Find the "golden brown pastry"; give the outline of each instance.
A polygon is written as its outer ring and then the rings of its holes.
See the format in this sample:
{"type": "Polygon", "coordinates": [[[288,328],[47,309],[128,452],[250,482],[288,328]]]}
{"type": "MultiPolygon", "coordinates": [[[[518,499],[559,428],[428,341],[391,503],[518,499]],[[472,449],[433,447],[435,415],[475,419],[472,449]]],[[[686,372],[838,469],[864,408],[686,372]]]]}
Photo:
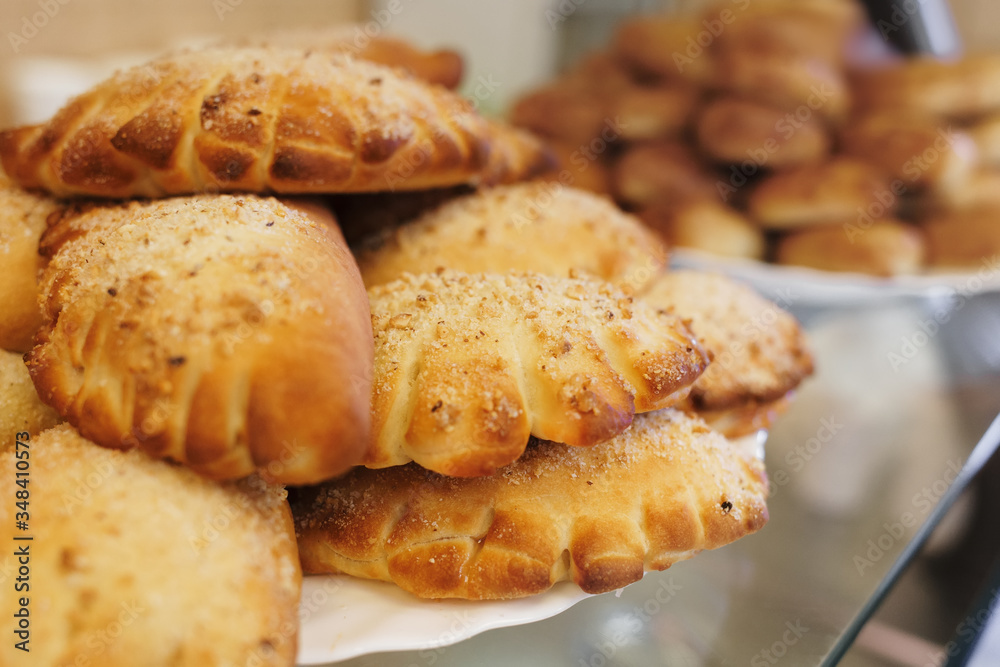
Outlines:
{"type": "Polygon", "coordinates": [[[613,590],[639,580],[645,570],[662,570],[703,550],[717,548],[758,530],[767,520],[767,486],[761,461],[743,457],[730,443],[697,419],[671,409],[638,416],[629,431],[592,448],[570,448],[551,442],[533,442],[523,458],[485,478],[457,479],[440,476],[411,464],[380,470],[357,469],[338,481],[299,491],[292,500],[303,567],[306,572],[341,572],[360,577],[389,581],[422,598],[504,599],[528,596],[548,590],[555,582],[569,578],[590,594],[613,590]]]}
{"type": "Polygon", "coordinates": [[[865,162],[851,158],[838,156],[827,162],[813,165],[805,165],[769,175],[752,190],[747,203],[748,213],[758,224],[767,229],[786,229],[814,225],[837,224],[864,216],[871,218],[890,216],[895,212],[902,189],[892,192],[889,182],[879,169],[865,162]]]}
{"type": "MultiPolygon", "coordinates": [[[[851,34],[861,25],[863,14],[859,4],[851,0],[758,0],[741,8],[733,7],[733,18],[719,34],[713,47],[716,51],[725,55],[741,54],[747,58],[764,57],[794,59],[815,59],[832,64],[840,63],[843,59],[846,43],[851,34]]],[[[710,19],[712,12],[706,18],[710,19]]]]}
{"type": "Polygon", "coordinates": [[[344,54],[385,66],[401,69],[420,79],[452,89],[457,88],[462,79],[463,63],[461,55],[452,50],[425,51],[399,37],[382,35],[372,36],[365,32],[362,25],[337,26],[333,27],[305,28],[277,31],[237,41],[239,46],[290,48],[344,54]]]}
{"type": "Polygon", "coordinates": [[[61,422],[55,411],[41,402],[31,381],[28,371],[20,354],[0,350],[0,450],[13,447],[16,433],[28,433],[31,437],[61,422]]]}
{"type": "Polygon", "coordinates": [[[690,148],[680,142],[666,141],[636,144],[628,148],[613,168],[614,190],[617,197],[628,204],[641,208],[660,202],[671,203],[678,199],[701,198],[710,199],[719,197],[718,185],[726,183],[719,176],[706,167],[690,148]]]}
{"type": "Polygon", "coordinates": [[[678,135],[685,129],[702,95],[697,87],[684,83],[673,83],[669,85],[663,84],[653,87],[632,86],[616,94],[610,104],[608,114],[621,130],[618,135],[618,141],[643,141],[663,139],[678,135]]]}
{"type": "Polygon", "coordinates": [[[373,425],[372,446],[364,462],[368,467],[388,467],[412,461],[445,475],[466,477],[488,475],[522,455],[530,435],[574,446],[590,446],[626,430],[634,414],[669,406],[681,401],[709,359],[679,318],[658,311],[599,280],[548,277],[535,274],[467,274],[448,271],[438,274],[406,275],[401,280],[369,289],[375,342],[375,370],[372,405],[373,425]]]}
{"type": "Polygon", "coordinates": [[[98,207],[64,218],[43,237],[43,249],[52,256],[41,283],[46,322],[27,360],[40,398],[100,445],[120,448],[139,447],[154,456],[182,462],[206,476],[235,480],[259,469],[281,483],[312,483],[331,477],[358,463],[369,437],[369,393],[373,350],[368,307],[358,269],[330,216],[318,209],[252,196],[215,195],[98,207]]]}
{"type": "Polygon", "coordinates": [[[737,164],[750,163],[759,168],[776,169],[820,161],[829,153],[831,141],[827,131],[817,115],[813,113],[801,121],[793,113],[737,97],[724,96],[716,99],[706,106],[697,120],[696,131],[700,147],[716,162],[737,164]]]}
{"type": "Polygon", "coordinates": [[[979,54],[964,57],[956,61],[941,61],[929,57],[908,59],[888,66],[855,72],[854,90],[859,106],[866,108],[915,111],[931,115],[960,119],[1000,111],[1000,54],[979,54]]]}
{"type": "Polygon", "coordinates": [[[776,260],[778,264],[799,265],[827,271],[864,273],[879,276],[887,276],[916,273],[922,268],[925,256],[925,241],[920,232],[912,226],[890,219],[883,219],[863,227],[852,222],[844,225],[822,227],[795,232],[779,240],[776,250],[776,260]]]}
{"type": "Polygon", "coordinates": [[[993,168],[1000,167],[1000,113],[978,120],[968,128],[968,133],[976,145],[981,163],[993,168]]]}
{"type": "Polygon", "coordinates": [[[765,239],[761,230],[735,209],[712,200],[704,199],[694,199],[653,206],[640,213],[641,219],[672,246],[690,248],[722,256],[759,260],[763,258],[765,247],[765,239]]]}
{"type": "Polygon", "coordinates": [[[977,168],[965,177],[946,188],[926,191],[912,199],[917,212],[917,217],[970,209],[1000,209],[1000,169],[991,169],[977,168]]]}
{"type": "Polygon", "coordinates": [[[0,156],[10,177],[24,187],[44,188],[58,195],[89,195],[107,197],[154,196],[208,191],[240,191],[298,193],[410,190],[479,182],[503,170],[490,160],[495,130],[461,97],[388,68],[341,55],[296,50],[219,48],[171,55],[118,74],[68,103],[49,123],[0,132],[0,156]]]}
{"type": "Polygon", "coordinates": [[[530,92],[519,98],[510,111],[510,120],[514,125],[525,128],[543,137],[579,145],[588,143],[601,135],[603,130],[609,138],[617,136],[619,132],[616,126],[609,124],[608,101],[594,88],[576,81],[562,80],[530,92]]]}
{"type": "Polygon", "coordinates": [[[1000,254],[1000,206],[980,206],[965,210],[935,215],[921,225],[927,239],[928,261],[930,267],[948,269],[984,269],[995,273],[997,258],[1000,254]]]}
{"type": "Polygon", "coordinates": [[[484,272],[492,273],[529,272],[566,277],[584,273],[617,285],[622,289],[639,291],[659,274],[667,261],[667,247],[634,217],[621,211],[611,201],[577,189],[535,182],[483,190],[449,202],[410,223],[370,239],[358,252],[358,262],[367,288],[397,280],[404,272],[419,274],[447,268],[467,273],[484,272]]]}
{"type": "Polygon", "coordinates": [[[37,302],[38,292],[37,282],[39,273],[44,265],[44,260],[38,251],[39,242],[49,216],[61,209],[60,204],[50,198],[26,192],[14,186],[0,173],[0,265],[3,275],[0,285],[0,348],[21,352],[30,349],[33,335],[42,324],[41,311],[37,302]]]}
{"type": "Polygon", "coordinates": [[[718,17],[706,17],[701,21],[697,17],[685,18],[665,15],[661,16],[641,16],[623,21],[618,27],[611,47],[612,53],[633,68],[647,75],[663,78],[680,78],[703,84],[710,80],[714,71],[713,51],[697,42],[702,32],[708,34],[704,21],[718,20],[718,17]]]}
{"type": "Polygon", "coordinates": [[[555,158],[555,165],[551,170],[539,176],[538,180],[561,184],[603,195],[611,194],[611,176],[608,168],[598,155],[589,151],[587,146],[581,147],[566,142],[548,141],[547,146],[555,158]]]}
{"type": "Polygon", "coordinates": [[[740,52],[719,55],[714,80],[714,87],[789,112],[785,124],[798,131],[798,123],[806,123],[815,118],[841,119],[847,112],[850,101],[848,85],[840,67],[817,58],[752,55],[740,52]]]}
{"type": "Polygon", "coordinates": [[[763,402],[752,400],[726,408],[712,409],[699,408],[694,411],[710,428],[728,438],[735,439],[753,435],[763,430],[767,431],[788,408],[791,402],[791,394],[773,401],[763,402]]]}
{"type": "Polygon", "coordinates": [[[927,116],[902,110],[859,116],[844,128],[840,139],[843,152],[883,169],[891,178],[900,180],[908,188],[929,188],[944,190],[959,187],[976,166],[978,159],[975,143],[965,132],[927,116]]]}
{"type": "Polygon", "coordinates": [[[667,310],[690,322],[691,329],[714,358],[708,368],[696,381],[689,397],[688,405],[695,410],[718,410],[737,406],[760,405],[780,400],[813,371],[813,359],[807,347],[804,333],[796,320],[782,308],[759,295],[749,287],[722,275],[684,270],[664,273],[642,296],[642,300],[657,308],[667,310]]]}
{"type": "Polygon", "coordinates": [[[252,665],[290,667],[295,664],[301,579],[292,521],[284,490],[254,477],[224,486],[205,480],[188,470],[152,459],[137,451],[123,452],[100,448],[82,438],[68,425],[61,425],[29,440],[30,474],[29,530],[15,529],[15,452],[0,452],[0,485],[12,497],[0,507],[0,537],[6,547],[0,555],[0,572],[17,572],[19,548],[27,550],[30,563],[30,590],[15,594],[13,577],[4,584],[9,588],[0,598],[0,612],[7,621],[7,636],[0,646],[0,665],[78,665],[172,667],[202,667],[208,665],[252,665]],[[21,608],[21,596],[29,598],[30,655],[16,649],[10,621],[21,608]],[[31,535],[32,541],[12,540],[31,535]]]}
{"type": "Polygon", "coordinates": [[[491,145],[489,158],[484,170],[482,180],[485,185],[508,184],[532,179],[554,168],[555,164],[555,157],[538,138],[526,131],[497,121],[486,120],[491,139],[491,145]]]}

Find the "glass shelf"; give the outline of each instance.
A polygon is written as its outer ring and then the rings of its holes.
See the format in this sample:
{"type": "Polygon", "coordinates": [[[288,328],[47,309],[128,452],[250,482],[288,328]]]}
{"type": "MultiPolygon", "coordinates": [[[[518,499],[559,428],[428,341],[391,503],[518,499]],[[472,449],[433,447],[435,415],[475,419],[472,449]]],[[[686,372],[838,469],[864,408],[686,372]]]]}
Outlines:
{"type": "Polygon", "coordinates": [[[772,487],[770,523],[758,534],[647,577],[619,592],[589,598],[553,618],[531,624],[489,631],[448,647],[423,651],[371,654],[336,664],[346,667],[400,667],[478,665],[534,665],[574,667],[620,665],[834,665],[970,477],[994,453],[1000,435],[1000,335],[1000,301],[996,295],[982,295],[969,300],[936,328],[929,323],[947,304],[929,299],[899,299],[862,307],[814,310],[801,306],[796,313],[807,326],[817,360],[817,374],[802,387],[790,411],[775,425],[766,447],[772,487]]]}

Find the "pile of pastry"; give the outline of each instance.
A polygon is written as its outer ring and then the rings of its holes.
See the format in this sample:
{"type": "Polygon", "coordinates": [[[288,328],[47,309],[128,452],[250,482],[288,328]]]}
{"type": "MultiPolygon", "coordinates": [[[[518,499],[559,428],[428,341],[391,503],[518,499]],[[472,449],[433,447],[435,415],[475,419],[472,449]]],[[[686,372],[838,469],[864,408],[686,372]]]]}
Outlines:
{"type": "Polygon", "coordinates": [[[512,109],[512,121],[549,140],[563,160],[563,169],[551,177],[612,195],[671,243],[720,255],[884,276],[930,271],[978,268],[1000,252],[999,196],[1000,96],[996,95],[1000,59],[984,55],[947,63],[928,60],[894,61],[875,66],[844,61],[868,26],[855,0],[770,0],[766,2],[720,2],[697,16],[645,16],[623,22],[608,50],[589,56],[556,81],[523,97],[512,109]]]}
{"type": "MultiPolygon", "coordinates": [[[[590,592],[608,591],[759,529],[767,519],[764,463],[729,440],[767,426],[813,365],[797,323],[783,310],[721,276],[665,271],[666,249],[639,221],[593,193],[530,179],[550,161],[539,143],[522,132],[484,118],[442,83],[456,83],[454,59],[389,41],[366,45],[332,39],[299,49],[268,44],[174,53],[116,75],[70,102],[47,123],[0,132],[0,157],[9,180],[0,189],[0,252],[6,273],[0,293],[0,489],[0,538],[31,537],[29,602],[3,595],[0,615],[11,620],[18,604],[30,611],[32,664],[133,664],[137,654],[149,665],[290,665],[295,658],[301,573],[339,573],[394,582],[419,597],[501,599],[540,593],[566,578],[590,592]]],[[[18,664],[21,654],[8,640],[0,648],[0,663],[18,664]]],[[[15,556],[5,548],[0,573],[16,572],[15,556]]]]}

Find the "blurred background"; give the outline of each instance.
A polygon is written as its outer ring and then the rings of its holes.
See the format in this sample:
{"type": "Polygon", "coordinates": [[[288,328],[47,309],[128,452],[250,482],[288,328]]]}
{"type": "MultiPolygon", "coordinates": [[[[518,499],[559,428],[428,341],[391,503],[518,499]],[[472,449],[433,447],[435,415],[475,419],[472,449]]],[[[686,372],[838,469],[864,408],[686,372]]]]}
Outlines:
{"type": "MultiPolygon", "coordinates": [[[[50,114],[61,90],[81,90],[114,69],[140,61],[169,47],[204,44],[219,38],[269,30],[352,21],[376,21],[378,29],[409,37],[419,46],[454,47],[467,58],[466,91],[472,91],[481,75],[501,84],[482,108],[497,113],[526,90],[548,80],[582,53],[606,43],[620,20],[629,15],[663,10],[692,15],[711,3],[704,0],[513,0],[502,2],[464,2],[460,0],[178,0],[169,3],[150,0],[4,0],[0,5],[0,125],[36,121],[50,114]]],[[[1000,4],[991,0],[951,0],[955,23],[967,52],[1000,51],[1000,4]]],[[[930,5],[926,0],[898,5],[930,5]]]]}

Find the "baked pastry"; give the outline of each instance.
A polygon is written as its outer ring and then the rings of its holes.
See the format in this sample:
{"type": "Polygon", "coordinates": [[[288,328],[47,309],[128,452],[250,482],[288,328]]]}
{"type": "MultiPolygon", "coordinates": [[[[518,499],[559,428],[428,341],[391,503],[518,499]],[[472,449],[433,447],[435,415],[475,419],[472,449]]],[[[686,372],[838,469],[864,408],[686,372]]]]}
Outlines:
{"type": "Polygon", "coordinates": [[[916,210],[914,217],[923,218],[941,213],[946,214],[954,211],[971,209],[1000,210],[1000,170],[979,168],[973,170],[964,179],[958,180],[946,188],[924,191],[917,197],[911,198],[916,210]]]}
{"type": "Polygon", "coordinates": [[[859,158],[884,170],[890,178],[899,180],[909,188],[930,188],[941,190],[959,187],[978,164],[978,156],[975,144],[965,132],[945,125],[932,117],[902,110],[860,116],[842,130],[841,147],[845,154],[859,158]]]}
{"type": "Polygon", "coordinates": [[[629,147],[613,167],[614,192],[621,201],[640,209],[658,202],[672,202],[678,199],[700,198],[705,199],[719,199],[718,185],[727,183],[703,164],[690,148],[679,142],[666,141],[637,144],[629,147]]]}
{"type": "Polygon", "coordinates": [[[982,118],[970,126],[967,131],[977,147],[981,163],[993,168],[1000,167],[1000,113],[982,118]]]}
{"type": "Polygon", "coordinates": [[[298,490],[291,500],[303,567],[309,573],[340,573],[392,582],[421,598],[507,599],[542,593],[559,580],[570,579],[590,594],[618,589],[641,578],[645,570],[662,570],[703,550],[720,547],[761,528],[767,520],[767,486],[761,460],[746,458],[699,420],[670,409],[638,416],[629,431],[592,448],[570,448],[551,442],[533,442],[524,457],[486,478],[462,479],[443,477],[412,464],[380,470],[356,469],[343,478],[315,487],[298,490]]]}
{"type": "Polygon", "coordinates": [[[776,249],[776,260],[778,264],[798,265],[829,271],[864,273],[879,276],[888,276],[917,273],[922,267],[926,255],[924,238],[916,228],[892,219],[884,219],[862,226],[851,221],[839,226],[827,226],[803,230],[788,235],[779,240],[776,249]]]}
{"type": "Polygon", "coordinates": [[[591,153],[586,146],[582,148],[573,144],[559,141],[548,141],[547,146],[555,158],[555,164],[551,170],[540,175],[537,179],[549,182],[554,182],[603,195],[608,195],[611,191],[611,177],[608,167],[595,153],[591,153]]]}
{"type": "Polygon", "coordinates": [[[884,67],[862,70],[855,73],[854,90],[859,107],[876,109],[916,111],[933,116],[963,119],[1000,111],[1000,56],[993,54],[968,55],[957,61],[950,62],[928,57],[910,59],[884,67]]]}
{"type": "Polygon", "coordinates": [[[352,247],[364,239],[408,222],[454,198],[474,192],[473,188],[464,185],[450,188],[443,188],[415,191],[340,194],[324,197],[324,203],[331,209],[346,240],[352,247]]]}
{"type": "Polygon", "coordinates": [[[658,204],[641,212],[640,217],[646,225],[655,230],[672,246],[689,248],[723,256],[759,260],[763,258],[765,247],[765,239],[761,230],[735,209],[709,199],[679,200],[671,204],[658,204]]]}
{"type": "Polygon", "coordinates": [[[369,289],[375,344],[375,369],[372,404],[373,444],[363,463],[370,467],[396,466],[413,460],[424,467],[446,475],[466,477],[488,475],[522,455],[530,435],[574,446],[590,446],[614,436],[628,427],[634,414],[677,404],[706,366],[709,359],[679,318],[658,311],[599,280],[548,277],[535,274],[468,274],[446,271],[437,274],[405,275],[401,280],[369,289]]]}
{"type": "Polygon", "coordinates": [[[32,383],[27,369],[20,354],[0,350],[0,450],[14,446],[15,436],[20,433],[26,433],[32,436],[61,422],[57,413],[41,402],[32,383]]]}
{"type": "Polygon", "coordinates": [[[632,86],[616,94],[609,106],[608,113],[620,130],[615,141],[646,141],[662,139],[680,135],[687,125],[701,98],[701,92],[697,87],[684,83],[674,83],[654,86],[632,86]]]}
{"type": "Polygon", "coordinates": [[[718,55],[713,84],[717,89],[742,96],[790,113],[784,124],[789,129],[784,134],[799,129],[797,124],[807,122],[815,117],[840,120],[846,115],[850,102],[848,83],[840,67],[818,58],[792,57],[772,55],[756,55],[743,52],[727,52],[718,55]]]}
{"type": "Polygon", "coordinates": [[[425,81],[452,89],[457,88],[461,81],[464,67],[461,55],[450,49],[425,51],[398,37],[379,34],[373,37],[365,31],[362,25],[339,25],[334,27],[304,28],[275,31],[265,34],[239,40],[235,46],[290,48],[350,55],[354,57],[388,67],[397,68],[425,81]]]}
{"type": "Polygon", "coordinates": [[[60,204],[52,199],[19,189],[0,175],[0,263],[4,274],[0,289],[0,348],[21,352],[30,349],[33,335],[42,324],[42,316],[37,300],[38,293],[37,280],[45,261],[38,253],[39,240],[46,227],[47,218],[61,209],[60,204]]]}
{"type": "Polygon", "coordinates": [[[108,197],[157,196],[209,191],[319,193],[425,189],[485,181],[488,175],[505,171],[490,161],[494,129],[463,98],[381,66],[342,55],[297,50],[220,48],[174,54],[118,74],[68,103],[49,123],[0,132],[0,157],[9,176],[24,187],[43,188],[60,196],[81,195],[108,197]]]}
{"type": "Polygon", "coordinates": [[[282,484],[316,483],[358,464],[368,440],[372,342],[368,307],[358,269],[330,216],[321,210],[252,196],[207,195],[94,208],[66,217],[45,233],[41,247],[52,257],[40,284],[46,320],[27,361],[40,397],[97,444],[118,448],[139,447],[154,456],[182,462],[210,478],[242,478],[258,469],[282,484]]]}
{"type": "Polygon", "coordinates": [[[865,162],[847,157],[836,157],[827,162],[813,165],[805,165],[770,175],[761,181],[752,191],[747,202],[748,213],[761,227],[778,230],[817,225],[837,224],[863,216],[867,219],[890,216],[895,212],[902,189],[893,192],[888,181],[879,169],[865,162]]]}
{"type": "Polygon", "coordinates": [[[629,290],[642,290],[666,265],[668,248],[632,216],[621,211],[606,199],[576,189],[535,182],[483,190],[449,202],[406,225],[374,237],[356,253],[362,276],[368,288],[398,279],[404,273],[431,273],[443,268],[466,272],[506,273],[513,271],[568,277],[577,273],[591,275],[629,290]]]}
{"type": "MultiPolygon", "coordinates": [[[[29,439],[30,473],[30,508],[27,531],[16,531],[14,498],[0,506],[0,537],[7,546],[0,557],[2,572],[17,572],[19,548],[29,552],[30,566],[30,603],[30,664],[172,667],[202,667],[206,665],[255,665],[281,667],[295,665],[301,574],[285,491],[256,477],[219,486],[189,471],[151,458],[138,451],[113,451],[90,444],[66,424],[29,439]],[[29,535],[33,541],[11,541],[29,535]]],[[[0,453],[0,486],[14,496],[16,462],[14,450],[0,453]]],[[[11,631],[0,647],[0,665],[25,664],[23,654],[14,646],[21,638],[11,631]]],[[[22,608],[11,579],[10,590],[0,597],[0,613],[9,620],[22,608]]]]}
{"type": "Polygon", "coordinates": [[[555,158],[539,139],[524,130],[494,120],[486,120],[487,126],[491,139],[491,147],[488,161],[483,172],[482,183],[486,185],[505,184],[529,180],[550,170],[555,167],[555,158]]]}
{"type": "MultiPolygon", "coordinates": [[[[517,100],[510,112],[510,120],[514,125],[525,128],[544,137],[578,145],[588,143],[600,135],[607,128],[608,116],[608,101],[593,88],[575,81],[563,80],[530,92],[517,100]]],[[[617,133],[616,128],[611,128],[612,132],[617,133]]]]}
{"type": "Polygon", "coordinates": [[[714,359],[708,368],[696,381],[689,395],[688,406],[699,411],[710,411],[750,405],[761,406],[782,399],[813,371],[813,360],[807,346],[804,334],[796,319],[776,304],[762,297],[749,287],[722,275],[684,270],[664,273],[642,296],[642,300],[657,308],[669,311],[685,319],[714,359]]]}
{"type": "Polygon", "coordinates": [[[728,438],[735,439],[755,435],[762,431],[768,431],[781,415],[786,412],[791,402],[791,394],[773,401],[759,402],[754,400],[724,408],[713,409],[703,408],[687,408],[700,418],[713,430],[728,438]]]}
{"type": "MultiPolygon", "coordinates": [[[[862,25],[863,13],[856,0],[800,0],[792,1],[779,0],[749,3],[743,7],[733,8],[733,18],[718,35],[712,48],[724,55],[742,54],[746,58],[782,58],[792,60],[817,60],[832,64],[840,64],[844,58],[845,46],[853,31],[862,25]]],[[[707,13],[706,18],[710,20],[716,11],[707,13]]]]}
{"type": "Polygon", "coordinates": [[[931,267],[947,269],[986,269],[991,272],[995,271],[996,259],[1000,252],[1000,209],[996,206],[977,206],[969,209],[938,214],[925,221],[921,226],[927,241],[928,263],[931,267]]]}
{"type": "Polygon", "coordinates": [[[641,16],[623,21],[617,28],[611,47],[613,54],[634,69],[647,75],[659,78],[679,78],[701,83],[709,81],[714,73],[713,52],[697,42],[698,37],[706,28],[703,22],[696,17],[687,18],[666,15],[662,16],[641,16]]]}
{"type": "Polygon", "coordinates": [[[724,96],[715,99],[704,108],[696,123],[696,133],[700,147],[716,162],[734,164],[751,163],[756,171],[762,168],[776,169],[820,161],[828,154],[832,141],[819,117],[813,114],[804,120],[797,119],[793,113],[738,97],[724,96]]]}

